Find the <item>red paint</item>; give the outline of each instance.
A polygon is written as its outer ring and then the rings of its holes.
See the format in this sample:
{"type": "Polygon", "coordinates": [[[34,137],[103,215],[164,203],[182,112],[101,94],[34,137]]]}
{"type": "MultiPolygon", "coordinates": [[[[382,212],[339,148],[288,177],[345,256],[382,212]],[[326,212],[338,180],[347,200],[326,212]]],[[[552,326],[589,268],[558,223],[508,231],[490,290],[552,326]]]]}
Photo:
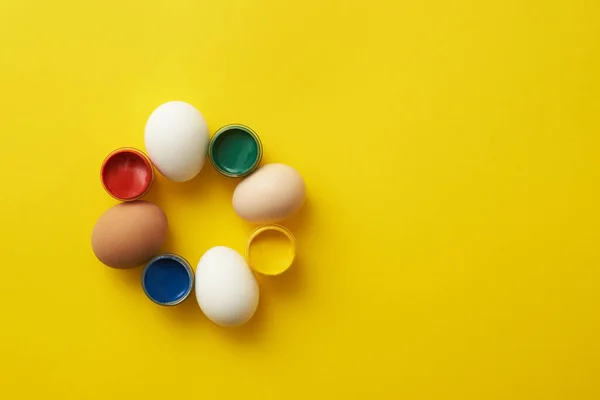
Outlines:
{"type": "Polygon", "coordinates": [[[126,201],[135,200],[143,196],[148,192],[153,181],[153,168],[149,159],[141,152],[135,149],[118,149],[109,155],[105,160],[101,169],[101,177],[102,183],[105,189],[110,195],[119,200],[126,201]]]}

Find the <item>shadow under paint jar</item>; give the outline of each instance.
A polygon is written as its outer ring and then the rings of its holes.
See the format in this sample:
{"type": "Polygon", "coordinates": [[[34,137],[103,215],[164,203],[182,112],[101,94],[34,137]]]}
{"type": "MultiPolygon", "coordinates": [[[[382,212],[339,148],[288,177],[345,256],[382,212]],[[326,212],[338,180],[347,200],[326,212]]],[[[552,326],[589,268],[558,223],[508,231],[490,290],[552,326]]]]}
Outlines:
{"type": "Polygon", "coordinates": [[[173,306],[182,302],[188,297],[192,290],[194,281],[194,273],[190,265],[184,258],[175,254],[167,253],[156,256],[147,263],[143,271],[141,280],[143,289],[148,298],[157,304],[165,306],[173,306]]]}
{"type": "Polygon", "coordinates": [[[221,128],[214,134],[209,145],[209,159],[217,171],[223,175],[230,177],[244,177],[254,171],[259,165],[262,158],[262,144],[257,134],[249,127],[239,124],[231,124],[221,128]]]}

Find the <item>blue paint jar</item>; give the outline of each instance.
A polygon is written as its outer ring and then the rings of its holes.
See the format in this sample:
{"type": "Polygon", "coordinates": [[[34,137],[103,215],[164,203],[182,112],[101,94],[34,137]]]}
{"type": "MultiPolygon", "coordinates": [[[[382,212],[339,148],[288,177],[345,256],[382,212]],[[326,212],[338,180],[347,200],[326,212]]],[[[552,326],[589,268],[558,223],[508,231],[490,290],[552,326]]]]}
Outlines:
{"type": "Polygon", "coordinates": [[[141,280],[143,289],[148,298],[159,305],[168,306],[176,305],[184,301],[192,291],[194,278],[194,273],[190,265],[184,258],[175,254],[167,253],[156,256],[147,263],[143,271],[141,280]]]}

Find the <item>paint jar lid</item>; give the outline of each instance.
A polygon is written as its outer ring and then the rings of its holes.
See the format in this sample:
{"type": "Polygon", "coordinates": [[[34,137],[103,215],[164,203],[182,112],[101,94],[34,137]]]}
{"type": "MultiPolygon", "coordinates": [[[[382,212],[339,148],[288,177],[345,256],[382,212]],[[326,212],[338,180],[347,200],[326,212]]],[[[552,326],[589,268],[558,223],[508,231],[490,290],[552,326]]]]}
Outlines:
{"type": "Polygon", "coordinates": [[[101,181],[103,186],[107,193],[116,199],[122,201],[133,201],[139,199],[148,193],[154,180],[154,170],[150,159],[142,152],[133,148],[120,148],[110,153],[105,159],[101,167],[101,181]]]}
{"type": "Polygon", "coordinates": [[[262,144],[257,134],[249,127],[239,124],[231,124],[220,128],[213,136],[209,145],[209,158],[212,164],[219,173],[229,177],[242,177],[247,175],[254,171],[259,165],[262,158],[262,144]]]}
{"type": "Polygon", "coordinates": [[[284,272],[293,264],[296,253],[296,241],[294,235],[285,227],[278,225],[266,225],[258,228],[251,234],[246,247],[246,258],[249,265],[253,270],[264,275],[278,275],[284,272]]]}
{"type": "Polygon", "coordinates": [[[142,273],[141,283],[144,291],[148,298],[157,304],[165,306],[174,306],[184,301],[190,294],[192,290],[194,282],[194,273],[189,263],[182,257],[178,255],[170,253],[166,253],[157,256],[150,260],[146,265],[142,273]]]}

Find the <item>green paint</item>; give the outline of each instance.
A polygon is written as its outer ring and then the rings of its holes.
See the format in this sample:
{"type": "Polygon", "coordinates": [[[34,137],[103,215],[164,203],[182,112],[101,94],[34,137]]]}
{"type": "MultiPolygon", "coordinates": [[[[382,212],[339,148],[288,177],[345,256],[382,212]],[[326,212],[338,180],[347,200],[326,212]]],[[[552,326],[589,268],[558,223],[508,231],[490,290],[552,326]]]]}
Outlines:
{"type": "Polygon", "coordinates": [[[229,125],[220,129],[214,136],[211,141],[209,148],[209,156],[214,167],[221,173],[227,176],[235,177],[239,177],[247,175],[253,171],[259,165],[262,155],[262,149],[260,140],[256,134],[249,128],[242,125],[229,125]]]}

